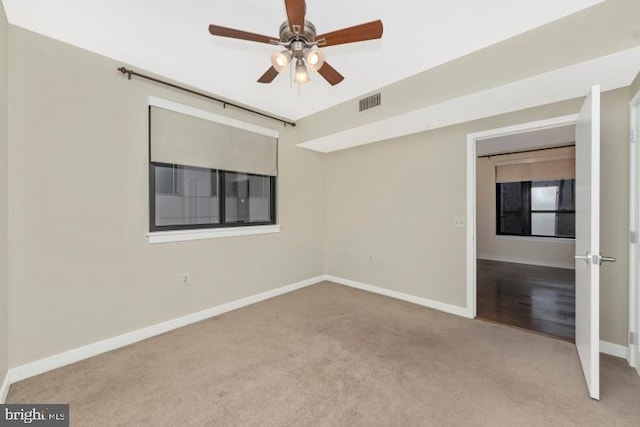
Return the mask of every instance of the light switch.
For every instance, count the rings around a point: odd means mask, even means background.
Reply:
[[[455,218],[454,216],[454,227],[459,228],[464,228],[465,224],[465,220],[464,217],[460,216],[456,216]]]

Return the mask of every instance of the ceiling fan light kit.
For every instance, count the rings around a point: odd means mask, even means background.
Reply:
[[[295,82],[299,84],[307,83],[310,79],[304,60],[301,58],[296,59],[295,74]]]
[[[319,35],[317,35],[316,28],[311,22],[305,19],[306,5],[304,0],[285,0],[285,5],[288,20],[281,24],[279,32],[279,39],[259,34],[213,25],[209,25],[209,32],[213,35],[281,46],[285,49],[271,55],[271,67],[258,79],[258,83],[270,83],[283,71],[291,65],[295,71],[294,78],[295,82],[300,84],[308,82],[310,78],[308,68],[318,72],[323,78],[333,86],[341,82],[345,78],[324,60],[324,54],[320,47],[328,47],[341,44],[352,43],[382,38],[383,26],[380,20],[370,22]]]

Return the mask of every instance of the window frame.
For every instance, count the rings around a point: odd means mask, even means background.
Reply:
[[[496,227],[495,232],[496,236],[512,236],[524,238],[545,238],[554,239],[575,240],[575,209],[571,210],[564,210],[560,209],[554,210],[536,210],[532,209],[531,196],[531,192],[534,182],[538,182],[555,181],[553,180],[543,180],[541,181],[518,181],[521,185],[522,209],[518,212],[525,212],[525,217],[522,229],[529,234],[522,234],[502,232],[500,227],[501,215],[501,196],[500,186],[505,183],[496,183],[495,188],[495,209],[495,225]],[[541,235],[532,234],[531,230],[532,214],[536,213],[570,214],[574,214],[574,236]],[[563,180],[573,180],[575,190],[575,178]]]
[[[199,230],[224,229],[242,227],[252,227],[272,225],[277,225],[276,206],[276,176],[263,175],[234,171],[229,171],[199,167],[194,166],[178,165],[160,162],[155,162],[149,161],[149,232],[165,232],[187,230]],[[164,225],[156,226],[156,203],[155,180],[155,166],[168,167],[172,167],[176,170],[185,167],[217,172],[218,180],[217,191],[219,215],[220,221],[218,223]],[[256,176],[265,178],[269,178],[270,195],[269,200],[270,202],[269,221],[242,222],[226,223],[226,188],[225,183],[226,173],[241,173],[250,176]]]

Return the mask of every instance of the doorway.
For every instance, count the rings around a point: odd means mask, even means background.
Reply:
[[[477,318],[477,275],[476,236],[477,226],[476,222],[477,210],[476,179],[477,159],[478,155],[477,148],[478,143],[482,141],[500,137],[527,133],[567,126],[574,126],[578,118],[577,114],[563,116],[534,122],[526,123],[473,133],[467,136],[467,222],[466,245],[467,251],[466,255],[467,263],[467,292],[466,296],[467,304],[466,315],[470,318]]]
[[[476,142],[476,218],[477,318],[522,328],[574,342],[575,335],[575,125],[566,125],[484,139]]]

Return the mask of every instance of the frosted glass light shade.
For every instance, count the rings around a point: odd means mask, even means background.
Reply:
[[[298,83],[305,83],[309,81],[310,80],[308,72],[304,62],[302,58],[298,58],[296,62],[295,75],[295,82]]]
[[[316,71],[320,69],[324,63],[324,55],[321,50],[313,49],[309,49],[305,54],[305,58],[307,63],[310,68]]]
[[[287,68],[291,60],[291,54],[287,50],[283,50],[283,51],[272,54],[271,59],[272,66],[279,72],[281,72]]]

